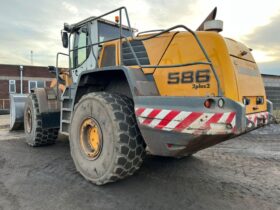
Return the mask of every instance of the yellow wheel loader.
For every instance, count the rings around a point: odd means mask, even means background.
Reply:
[[[28,97],[25,104],[24,125],[27,143],[32,146],[40,146],[55,143],[58,132],[69,136],[71,152],[77,170],[88,180],[98,185],[106,184],[129,176],[139,169],[147,150],[154,155],[177,157],[190,155],[198,151],[265,125],[272,121],[272,103],[267,100],[260,72],[249,48],[235,40],[223,37],[219,33],[222,29],[222,21],[215,20],[216,8],[195,32],[183,25],[178,25],[165,30],[155,30],[138,33],[131,27],[126,7],[122,7],[97,17],[92,17],[72,25],[65,24],[62,33],[63,46],[69,49],[69,71],[60,72],[55,66],[49,69],[57,74],[57,84],[50,88],[37,88]],[[103,17],[117,13],[115,22],[109,21]]]

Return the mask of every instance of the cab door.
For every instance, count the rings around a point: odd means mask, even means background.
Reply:
[[[72,41],[72,45],[70,51],[70,57],[71,71],[74,83],[77,83],[79,76],[83,71],[95,69],[97,67],[98,59],[98,46],[96,45],[91,45],[98,42],[97,30],[97,26],[94,22],[86,25],[82,27],[72,34],[71,36],[73,36]]]

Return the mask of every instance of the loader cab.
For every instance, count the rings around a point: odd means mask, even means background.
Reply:
[[[113,62],[113,59],[107,59],[99,61],[100,59],[100,53],[103,52],[103,47],[106,43],[120,39],[120,24],[103,19],[91,20],[93,21],[88,20],[83,24],[79,23],[70,26],[66,31],[69,31],[69,46],[70,72],[72,75],[73,82],[76,83],[81,72],[94,69],[100,66],[115,66],[117,62]],[[133,34],[132,30],[125,26],[122,26],[122,35],[130,38]],[[104,52],[109,53],[115,56],[116,49],[113,47],[107,46]],[[76,27],[77,24],[80,27]],[[96,17],[91,17],[93,19]]]

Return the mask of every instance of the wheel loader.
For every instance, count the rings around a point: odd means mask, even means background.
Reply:
[[[34,147],[53,144],[59,133],[69,136],[71,155],[78,171],[88,180],[98,185],[123,179],[135,173],[140,168],[147,150],[153,155],[176,157],[183,157],[268,124],[272,121],[272,103],[266,99],[264,87],[258,67],[251,53],[251,49],[233,39],[225,38],[219,33],[222,29],[222,21],[215,20],[216,7],[195,32],[184,25],[177,25],[165,30],[154,30],[137,33],[131,26],[126,7],[122,7],[97,17],[91,17],[75,24],[65,24],[61,33],[63,47],[68,48],[69,70],[62,72],[57,67],[49,67],[56,75],[56,81],[50,88],[35,88],[26,100],[24,111],[24,127],[27,143]],[[114,21],[109,21],[105,17],[118,13]]]

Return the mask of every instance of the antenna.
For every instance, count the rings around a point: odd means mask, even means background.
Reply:
[[[33,50],[30,51],[30,55],[31,57],[30,56],[31,61],[31,65],[33,65]]]

